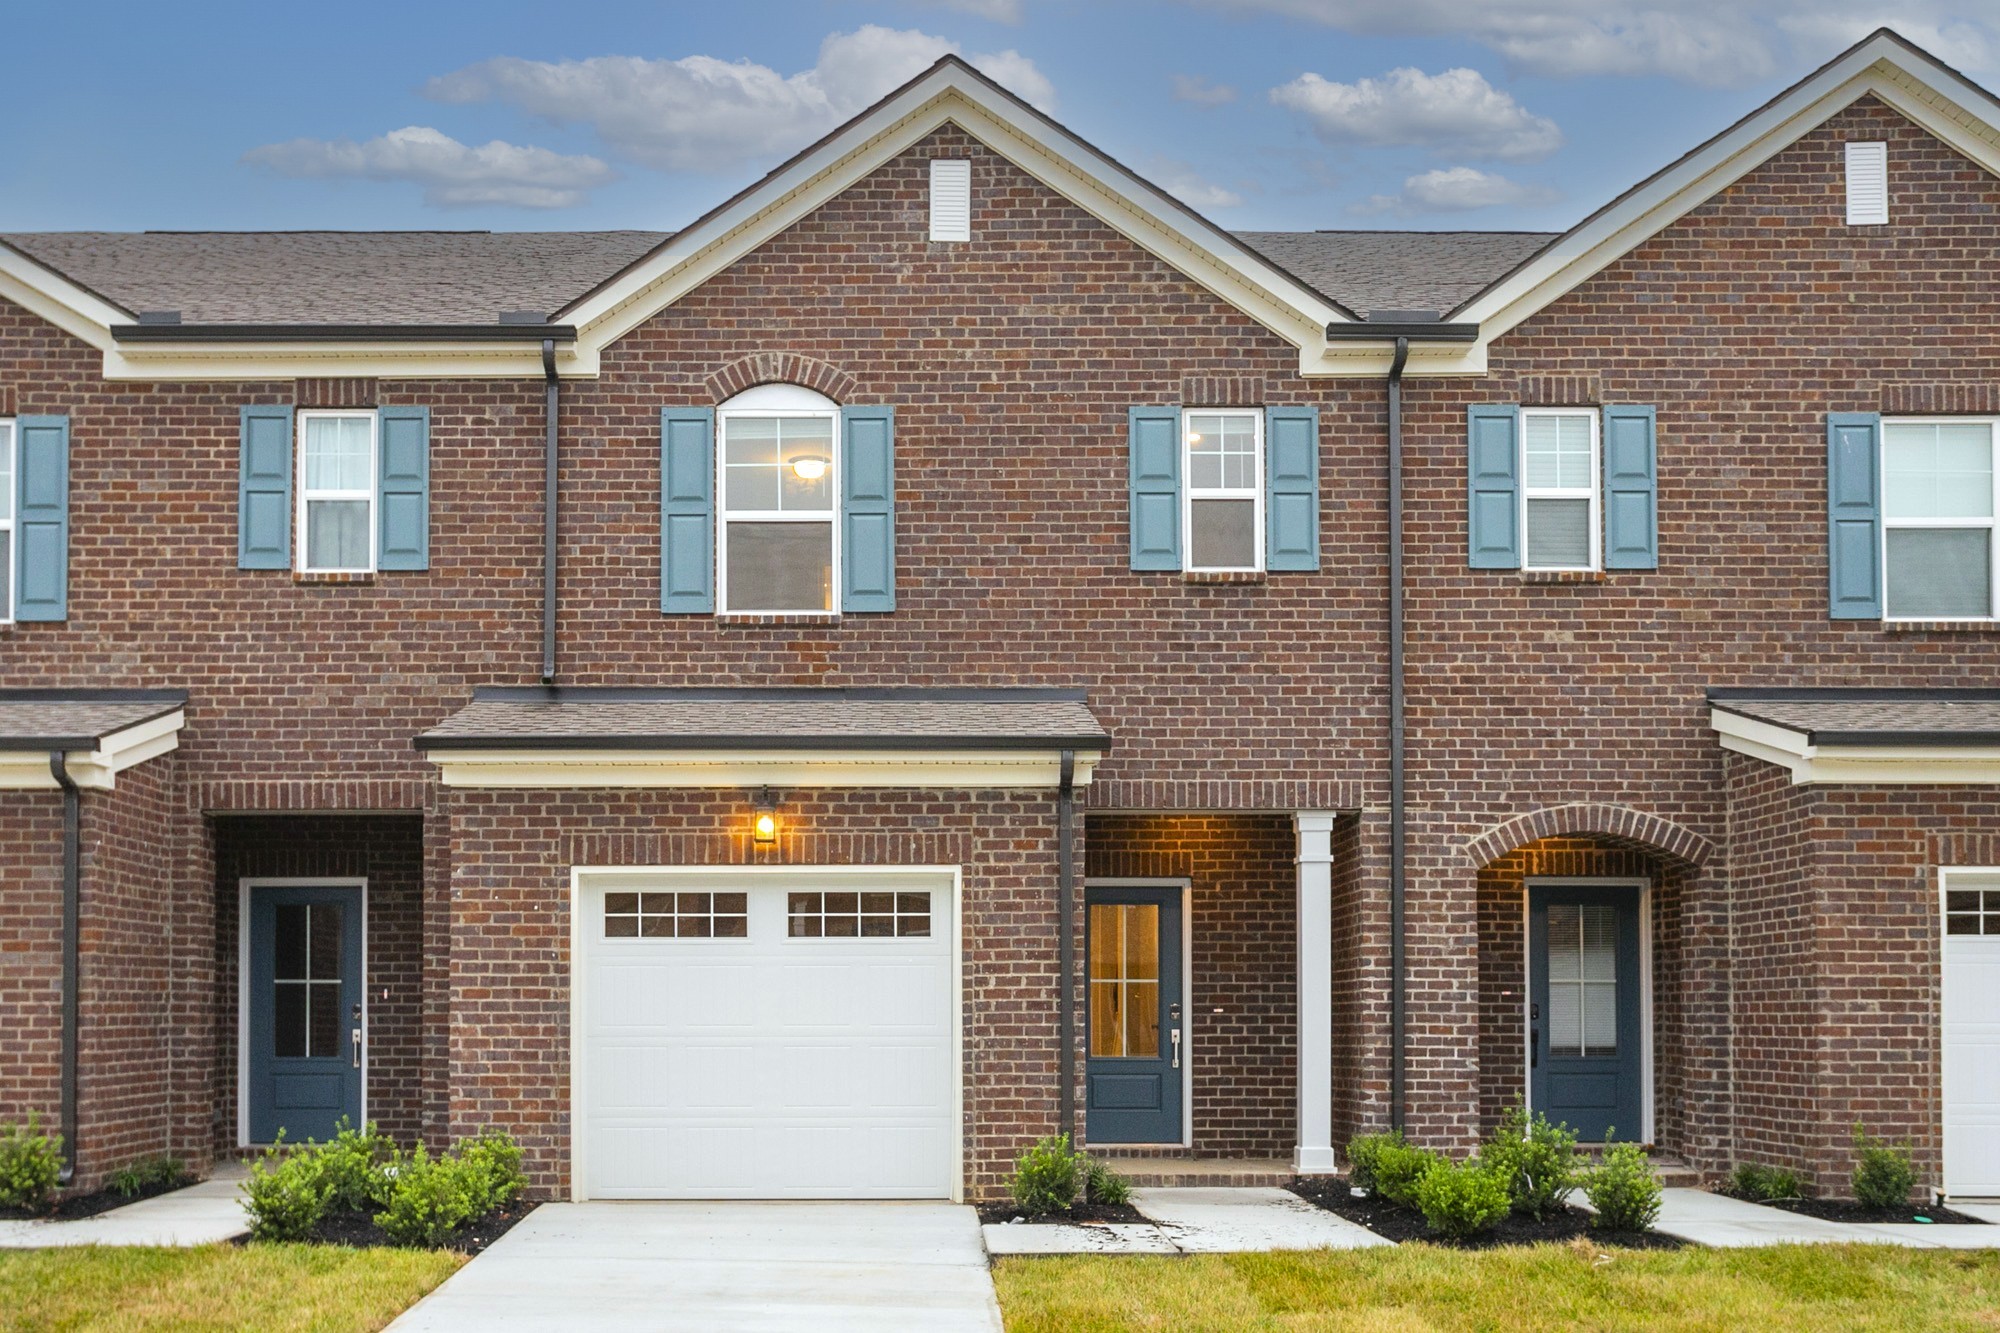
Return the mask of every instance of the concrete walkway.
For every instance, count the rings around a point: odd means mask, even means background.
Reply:
[[[1828,1221],[1690,1188],[1669,1188],[1663,1191],[1662,1208],[1655,1230],[1711,1247],[1742,1247],[1781,1244],[1867,1243],[1898,1244],[1915,1248],[2000,1248],[2000,1226],[1900,1224],[1854,1224]]]
[[[1001,1333],[1000,1315],[975,1212],[970,1207],[919,1203],[595,1203],[543,1205],[390,1326],[397,1333],[586,1327],[604,1333],[626,1330],[700,1330],[724,1333],[810,1329],[862,1333]]]
[[[249,1230],[238,1187],[246,1172],[239,1163],[219,1164],[215,1177],[196,1185],[123,1206],[91,1218],[55,1221],[0,1221],[0,1248],[41,1248],[84,1245],[189,1247],[229,1240]]]
[[[1282,1190],[1270,1187],[1166,1187],[1133,1190],[1132,1203],[1150,1224],[989,1224],[983,1228],[987,1249],[995,1255],[1099,1253],[1110,1254],[1177,1254],[1257,1252],[1279,1250],[1350,1249],[1392,1245],[1392,1241]]]

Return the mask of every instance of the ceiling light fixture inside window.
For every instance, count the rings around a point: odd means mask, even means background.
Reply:
[[[808,482],[818,481],[826,475],[831,461],[824,456],[814,455],[803,455],[793,459],[791,463],[792,470],[799,479]]]

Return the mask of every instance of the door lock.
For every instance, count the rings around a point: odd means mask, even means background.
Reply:
[[[1171,1029],[1172,1057],[1171,1068],[1178,1069],[1181,1065],[1182,1032],[1180,1028]]]

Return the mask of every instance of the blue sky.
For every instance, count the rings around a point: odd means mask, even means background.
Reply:
[[[677,228],[947,50],[957,50],[1104,149],[1231,228],[1562,228],[1750,109],[1867,31],[1886,22],[1991,86],[2000,75],[2000,15],[1993,0],[1061,0],[595,0],[571,4],[347,0],[337,5],[153,3],[25,6],[9,18],[8,111],[0,120],[0,230],[271,228]]]

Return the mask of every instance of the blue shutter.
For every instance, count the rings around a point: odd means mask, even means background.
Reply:
[[[428,407],[399,405],[381,407],[378,412],[378,570],[428,570],[428,543],[430,483]]]
[[[850,406],[842,409],[842,455],[841,540],[842,588],[839,609],[845,612],[889,612],[895,609],[894,452],[894,408],[889,406]]]
[[[1468,407],[1468,534],[1470,567],[1481,569],[1517,569],[1521,567],[1519,407],[1513,404],[1487,404]]]
[[[1319,523],[1319,411],[1315,406],[1287,406],[1266,408],[1265,444],[1266,496],[1266,569],[1272,571],[1312,571],[1320,568]]]
[[[1658,566],[1656,411],[1652,406],[1608,405],[1602,408],[1603,488],[1605,523],[1604,565],[1605,569],[1650,570]]]
[[[14,615],[18,621],[65,621],[69,526],[68,483],[70,442],[68,417],[23,415],[16,420],[15,500],[16,552]]]
[[[714,409],[670,406],[661,411],[661,611],[670,614],[712,613],[715,606],[714,570],[715,482]]]
[[[293,409],[291,405],[259,404],[240,408],[239,506],[239,569],[287,569],[291,562]]]
[[[1880,416],[1872,413],[1833,413],[1828,415],[1829,575],[1829,616],[1834,619],[1879,619],[1884,615],[1880,563],[1881,497],[1880,476]]]
[[[1181,451],[1180,410],[1174,407],[1131,407],[1128,412],[1130,540],[1130,567],[1134,570],[1180,570],[1182,566],[1181,530]]]

